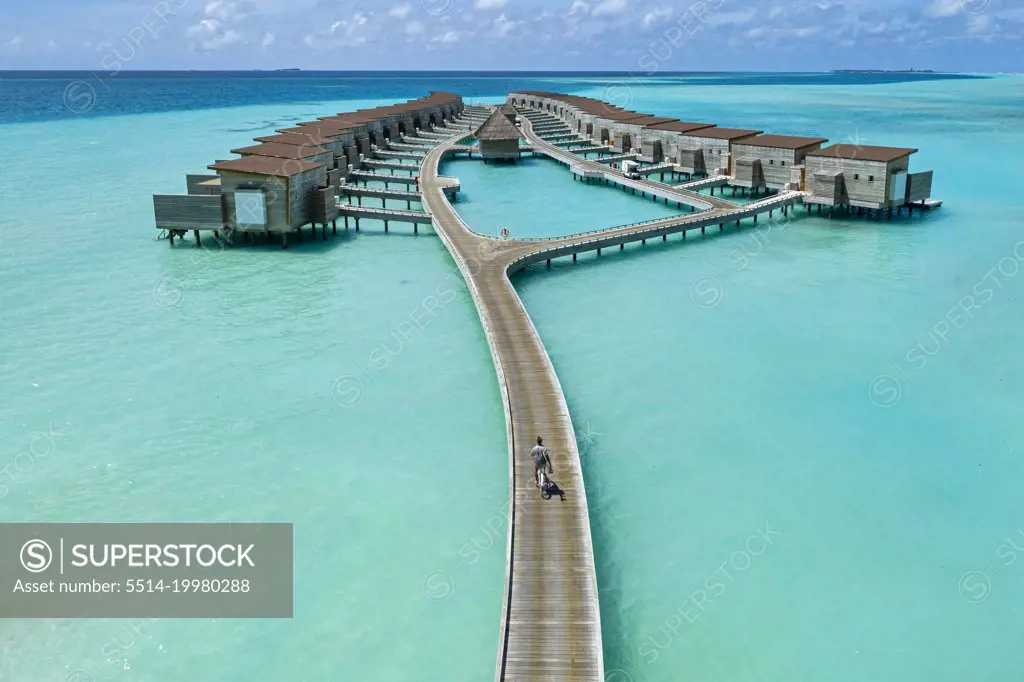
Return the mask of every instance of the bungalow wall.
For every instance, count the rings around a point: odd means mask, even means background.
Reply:
[[[889,162],[858,159],[843,159],[832,157],[808,156],[804,160],[808,180],[813,174],[838,172],[842,174],[848,205],[865,208],[883,208],[903,205],[905,196],[891,196],[890,177],[896,172],[901,171],[906,172],[909,166],[909,155]],[[818,197],[818,193],[811,191],[812,196]]]
[[[688,173],[709,174],[716,169],[720,169],[724,172],[728,172],[730,165],[730,140],[724,139],[692,136],[684,133],[678,136],[675,150],[681,166],[683,158],[692,159],[694,155],[685,153],[689,150],[700,150],[700,167],[692,170],[687,169]]]
[[[288,178],[224,171],[220,171],[222,190],[225,200],[225,222],[238,230],[251,231],[283,232],[289,230],[288,210]],[[236,215],[235,191],[240,189],[245,190],[263,190],[266,210],[266,222],[264,226],[254,226],[246,215]]]
[[[676,156],[675,150],[678,138],[678,133],[670,131],[646,128],[643,133],[642,141],[640,145],[643,151],[649,147],[653,150],[655,145],[660,145],[661,151],[661,158],[657,161],[647,158],[647,153],[644,151],[644,160],[654,163],[660,162],[665,160],[671,156]]]
[[[802,162],[808,152],[819,149],[822,144],[818,143],[797,149],[758,146],[753,144],[740,143],[733,146],[734,165],[741,159],[755,159],[760,160],[765,186],[772,189],[785,189],[791,180],[791,171],[792,167]],[[755,187],[759,185],[752,185],[737,181],[737,185],[745,187]]]
[[[484,159],[515,159],[519,158],[519,142],[517,138],[516,140],[480,140],[480,156]]]
[[[314,221],[311,199],[317,188],[327,185],[327,170],[323,167],[318,167],[295,175],[288,178],[289,195],[290,223],[293,228],[297,228]]]
[[[322,165],[287,178],[227,171],[220,171],[222,190],[225,200],[225,221],[241,230],[279,232],[290,231],[311,222],[311,206],[310,197],[316,188],[327,184],[326,170]],[[236,215],[235,190],[262,190],[265,196],[266,216],[265,226],[255,226],[247,222],[247,217]]]

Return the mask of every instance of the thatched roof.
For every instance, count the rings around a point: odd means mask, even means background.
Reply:
[[[521,132],[515,125],[509,121],[500,108],[495,108],[488,119],[475,131],[474,135],[477,139],[482,141],[507,140],[519,140],[522,136]]]
[[[501,105],[500,109],[504,114],[516,116],[518,113],[516,109],[512,103],[506,101],[505,103]]]

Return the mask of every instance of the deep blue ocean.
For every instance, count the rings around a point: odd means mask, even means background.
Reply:
[[[622,72],[591,73],[455,72],[392,72],[272,71],[232,72],[204,71],[164,72],[134,71],[112,72],[34,72],[0,71],[0,123],[50,120],[83,116],[103,116],[263,104],[314,103],[329,99],[367,100],[371,99],[398,100],[411,99],[427,85],[431,88],[459,93],[467,100],[500,97],[515,89],[554,90],[553,81],[582,78],[603,80],[615,89],[619,84],[642,81],[652,88],[693,85],[836,86],[907,83],[944,79],[973,78],[963,74],[911,73],[738,73],[661,74],[655,79]]]

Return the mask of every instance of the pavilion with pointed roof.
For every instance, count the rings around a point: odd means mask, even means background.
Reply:
[[[514,161],[520,157],[519,143],[522,133],[508,118],[500,107],[496,107],[486,121],[473,133],[480,145],[480,155],[485,161],[496,160]]]

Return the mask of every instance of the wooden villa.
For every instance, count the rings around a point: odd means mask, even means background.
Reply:
[[[932,171],[909,174],[910,157],[918,149],[844,144],[836,144],[807,154],[805,159],[806,173],[806,192],[805,203],[832,206],[848,206],[881,210],[927,201],[931,193]]]
[[[500,108],[495,108],[489,117],[474,133],[474,137],[479,140],[481,157],[485,162],[490,160],[509,161],[513,162],[520,157],[519,141],[522,136],[521,131],[512,123],[508,119]]]
[[[780,190],[790,188],[791,184],[798,188],[802,182],[802,164],[807,154],[819,149],[823,143],[827,142],[827,138],[767,134],[744,139],[732,145],[734,158],[732,167],[733,185],[750,189],[765,188]]]

